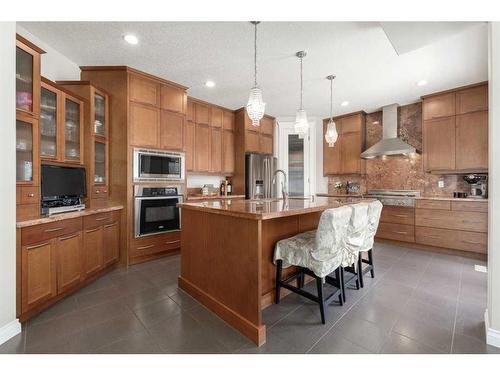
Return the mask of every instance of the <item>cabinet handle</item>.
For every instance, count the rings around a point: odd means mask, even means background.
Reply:
[[[409,216],[408,215],[400,214],[393,214],[393,216],[405,218]]]
[[[104,228],[107,228],[112,227],[117,225],[117,222],[114,223],[105,225]]]
[[[399,234],[409,234],[405,231],[393,231],[394,233]]]
[[[440,236],[432,235],[424,235],[424,236],[435,239],[440,239]]]
[[[168,245],[169,244],[179,243],[181,241],[179,240],[176,240],[172,241],[168,241],[164,243]]]
[[[103,190],[103,193],[107,193],[108,191],[107,190]]]
[[[474,241],[466,240],[461,241],[468,244],[480,245],[480,243]]]
[[[92,233],[99,230],[101,228],[99,227],[96,228],[88,230],[86,230],[86,233]]]
[[[153,243],[152,245],[142,246],[143,247],[138,247],[137,250],[143,250],[151,248],[155,246]]]
[[[67,240],[78,236],[79,234],[80,233],[76,233],[65,237],[61,237],[60,240],[61,241]]]
[[[99,190],[95,190],[95,193],[98,194],[101,192]]]
[[[102,221],[108,219],[108,217],[103,217],[99,218],[96,218],[95,221]]]
[[[474,224],[478,224],[478,222],[476,221],[467,220],[463,220],[463,223]]]
[[[58,228],[46,229],[44,231],[45,233],[49,233],[59,231],[64,229],[64,227],[56,227]]]
[[[26,247],[26,250],[30,250],[42,247],[50,244],[48,243],[50,242],[47,242],[39,244]]]
[[[34,197],[35,196],[34,193],[30,193],[29,192],[28,197]]]

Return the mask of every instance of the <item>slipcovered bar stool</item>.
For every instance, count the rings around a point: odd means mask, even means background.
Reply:
[[[287,239],[278,241],[275,248],[274,262],[277,266],[276,271],[276,303],[280,303],[280,293],[281,287],[285,288],[319,304],[322,323],[326,323],[325,314],[326,306],[338,296],[339,304],[343,305],[343,280],[340,267],[345,253],[345,242],[347,234],[347,227],[351,216],[352,210],[350,206],[344,206],[339,208],[327,209],[322,213],[317,230],[308,231]],[[316,280],[317,296],[303,289],[304,281],[304,274],[311,276]],[[282,282],[282,268],[297,266],[299,270]],[[337,287],[337,290],[325,298],[323,292],[323,278],[328,283]],[[299,280],[298,287],[289,284],[295,280]],[[337,275],[335,279],[327,276],[333,272]]]
[[[381,202],[377,200],[368,204],[368,222],[367,231],[363,245],[359,255],[358,262],[358,266],[360,282],[360,286],[364,288],[363,275],[369,272],[374,279],[373,247],[375,235],[377,231],[380,219],[383,206]],[[364,259],[362,255],[366,251],[368,255],[368,259]],[[367,264],[367,266],[363,268],[363,264]]]

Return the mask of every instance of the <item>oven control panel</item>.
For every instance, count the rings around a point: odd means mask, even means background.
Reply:
[[[179,190],[178,192],[178,187],[152,187],[136,186],[135,196],[146,197],[169,196],[176,196],[180,195]]]

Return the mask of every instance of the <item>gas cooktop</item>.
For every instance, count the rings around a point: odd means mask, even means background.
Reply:
[[[415,207],[415,198],[420,196],[420,191],[408,190],[399,190],[377,189],[373,189],[375,190],[370,190],[363,196],[369,198],[375,198],[381,201],[382,205],[404,206]]]

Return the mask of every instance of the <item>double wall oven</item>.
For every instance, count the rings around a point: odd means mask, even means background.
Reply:
[[[183,201],[182,185],[176,184],[185,180],[185,170],[184,165],[185,155],[181,153],[169,152],[158,150],[138,149],[134,150],[134,157],[133,173],[135,186],[134,187],[134,234],[136,238],[144,236],[180,230],[181,226],[181,214],[177,204]],[[144,182],[155,182],[152,186],[143,185]]]

